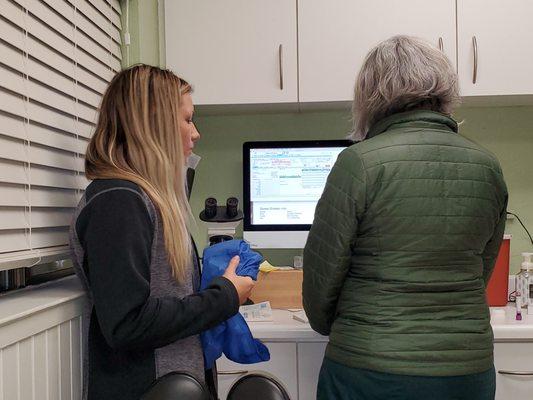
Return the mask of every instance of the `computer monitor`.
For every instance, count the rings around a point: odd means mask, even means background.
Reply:
[[[346,140],[323,140],[321,141],[247,142],[243,144],[243,177],[244,239],[248,241],[253,248],[271,249],[276,248],[303,248],[314,217],[315,208],[325,186],[326,180],[340,152],[353,143]]]

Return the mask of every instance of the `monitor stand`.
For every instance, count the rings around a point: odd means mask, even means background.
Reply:
[[[243,238],[250,244],[251,248],[262,249],[300,249],[304,248],[308,235],[308,231],[243,231]]]

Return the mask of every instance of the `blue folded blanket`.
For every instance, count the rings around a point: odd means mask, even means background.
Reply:
[[[206,370],[212,368],[214,363],[223,353],[229,359],[240,364],[250,364],[270,360],[269,350],[258,340],[253,338],[249,328],[241,314],[237,313],[236,315],[217,326],[200,334],[204,353]],[[248,276],[257,281],[259,266],[262,261],[262,256],[250,249],[249,245],[241,240],[233,240],[214,245],[205,249],[203,253],[203,267],[201,283],[201,290],[208,286],[213,278],[223,275],[230,261],[234,256],[239,255],[240,263],[236,270],[238,276]]]

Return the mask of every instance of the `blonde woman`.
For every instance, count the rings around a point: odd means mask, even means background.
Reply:
[[[84,400],[138,400],[154,380],[170,372],[181,371],[188,373],[212,389],[214,377],[204,371],[203,354],[198,334],[233,316],[252,290],[252,279],[235,275],[238,258],[232,260],[224,276],[213,280],[206,290],[198,292],[200,277],[197,254],[187,229],[189,210],[184,179],[184,166],[199,136],[193,121],[193,108],[190,85],[169,71],[145,65],[138,65],[118,73],[112,81],[103,97],[96,129],[86,152],[86,177],[92,181],[78,207],[71,229],[71,243],[75,268],[88,293],[90,307],[83,325],[85,338]]]
[[[401,36],[384,41],[370,51],[356,80],[354,105],[355,139],[361,141],[342,152],[333,168],[319,203],[304,253],[303,299],[311,327],[330,338],[319,379],[318,399],[353,400],[431,399],[436,400],[493,400],[495,390],[495,375],[493,365],[493,339],[485,291],[503,236],[506,215],[507,191],[498,160],[489,152],[458,134],[458,124],[450,117],[459,97],[456,72],[444,54],[429,44],[417,39]]]

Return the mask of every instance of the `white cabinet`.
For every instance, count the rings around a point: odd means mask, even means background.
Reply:
[[[68,277],[59,281],[51,282],[3,295],[0,302],[0,399],[10,400],[45,399],[68,399],[75,400],[82,399],[83,363],[82,343],[83,321],[82,312],[87,309],[87,301],[85,293],[77,277]]]
[[[299,400],[309,400],[316,399],[317,384],[322,363],[327,343],[325,342],[316,342],[312,343],[298,343],[298,384]]]
[[[533,342],[524,342],[495,343],[494,348],[494,352],[496,375],[496,400],[528,400],[532,398],[533,392]],[[516,372],[526,373],[526,375],[515,375]]]
[[[165,19],[166,63],[168,67],[191,83],[194,88],[194,100],[196,104],[240,104],[297,102],[297,53],[296,0],[193,0],[167,0],[165,4]]]
[[[225,400],[232,385],[242,376],[255,371],[268,373],[279,379],[289,393],[291,400],[311,400],[316,398],[316,392],[319,374],[327,344],[327,342],[318,342],[264,343],[269,349],[271,357],[270,361],[251,365],[243,365],[234,363],[223,357],[217,362],[218,374],[219,396],[221,400]]]
[[[458,4],[457,14],[458,38],[458,65],[462,94],[466,96],[508,95],[533,94],[533,0],[460,0]],[[474,75],[477,68],[477,76],[474,84]]]
[[[400,33],[420,37],[441,48],[459,72],[461,91],[464,96],[533,95],[533,1],[529,0],[288,0],[166,0],[164,6],[166,59],[167,66],[194,85],[194,103],[201,105],[228,105],[335,102],[352,100],[356,76],[369,50],[381,41]]]
[[[356,75],[368,51],[378,43],[394,35],[406,34],[423,38],[439,47],[439,42],[454,65],[456,58],[456,47],[455,0],[298,0],[298,27],[300,102],[314,102],[347,101],[353,99],[353,91]]]
[[[270,352],[271,360],[266,362],[249,365],[237,364],[224,357],[217,361],[219,393],[219,399],[225,400],[229,390],[235,381],[245,374],[254,371],[266,372],[273,375],[282,383],[289,394],[292,400],[298,400],[298,385],[297,381],[298,377],[297,368],[297,345],[295,342],[289,343],[272,343],[264,342]]]

